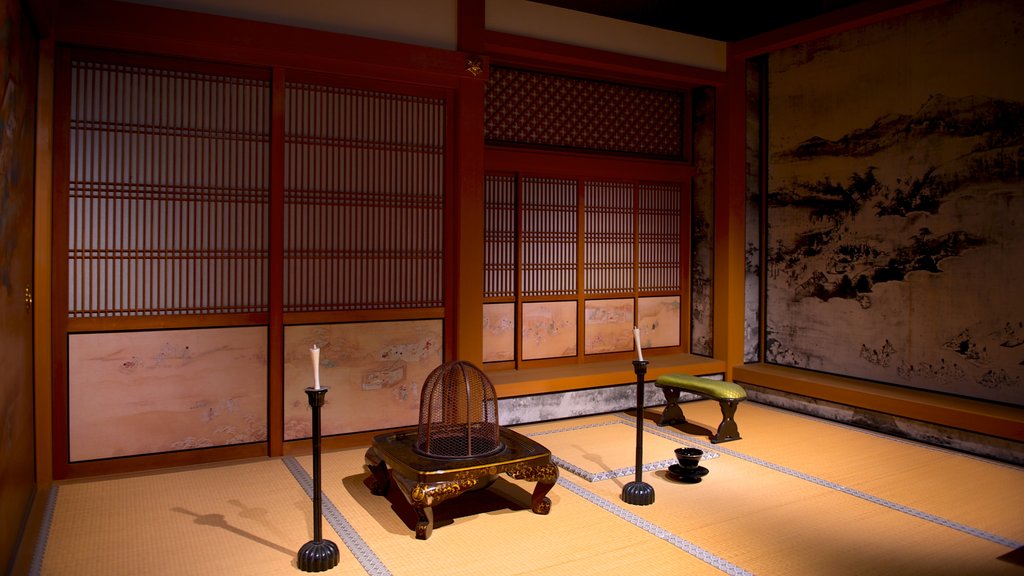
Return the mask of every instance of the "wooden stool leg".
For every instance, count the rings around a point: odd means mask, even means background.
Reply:
[[[365,455],[365,461],[368,468],[371,473],[368,483],[372,494],[380,496],[386,495],[390,486],[390,475],[387,469],[386,463],[381,459],[375,448],[371,446],[367,451]]]
[[[740,439],[737,425],[734,419],[734,416],[738,406],[739,400],[719,400],[720,407],[723,418],[716,433],[711,439],[711,443],[717,443]]]
[[[678,403],[681,392],[677,389],[669,387],[662,388],[666,401],[666,406],[662,413],[658,423],[659,426],[663,426],[677,424],[687,424],[686,419]]]

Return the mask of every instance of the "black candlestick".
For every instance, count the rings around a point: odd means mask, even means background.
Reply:
[[[340,554],[339,549],[335,543],[322,539],[322,504],[321,481],[321,435],[320,414],[328,387],[305,387],[312,413],[313,451],[313,517],[314,539],[303,545],[297,554],[297,565],[304,572],[319,572],[328,570],[339,564]]]
[[[642,481],[643,441],[644,387],[644,375],[646,374],[648,361],[642,360],[634,360],[633,364],[637,379],[637,399],[636,414],[637,422],[635,480],[626,484],[623,488],[621,498],[627,503],[637,505],[651,505],[655,499],[655,493],[653,487]]]

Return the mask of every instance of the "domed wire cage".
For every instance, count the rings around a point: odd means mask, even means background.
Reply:
[[[505,449],[499,435],[496,392],[493,385],[484,373],[473,364],[463,361],[454,361],[443,364],[431,371],[422,388],[418,432],[414,448],[417,452],[430,457],[445,459],[476,458],[495,454]]]

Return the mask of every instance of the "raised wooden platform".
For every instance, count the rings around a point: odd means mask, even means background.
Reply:
[[[1024,408],[902,387],[831,375],[793,368],[761,364],[752,364],[733,367],[732,381],[741,384],[747,384],[888,414],[1020,442],[1024,442]]]

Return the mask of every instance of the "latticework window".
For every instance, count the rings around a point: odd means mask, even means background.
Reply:
[[[575,295],[577,291],[577,231],[578,227],[577,200],[578,183],[574,180],[527,177],[523,179],[521,192],[522,234],[521,252],[522,256],[522,293],[527,296]]]
[[[584,241],[584,292],[588,295],[623,293],[632,293],[634,288],[635,255],[634,230],[634,184],[618,182],[586,182],[585,188],[584,214],[585,218]]]
[[[543,338],[544,326],[537,326],[537,314],[551,314],[552,324],[565,323],[565,310],[580,309],[575,305],[582,300],[602,322],[614,316],[633,318],[646,297],[651,303],[665,297],[675,297],[676,308],[683,295],[684,213],[689,190],[677,182],[639,182],[488,174],[485,178],[484,260],[484,302],[506,303],[490,309],[489,329],[484,336],[495,352],[489,361],[502,361],[514,356],[504,326],[531,331],[531,346],[538,337]],[[585,332],[583,339],[591,350],[606,350],[605,338],[597,334],[593,343]],[[551,354],[545,349],[530,357],[522,349],[520,360],[572,355],[576,352]],[[679,333],[658,335],[658,341],[678,345]],[[532,306],[531,327],[516,325],[527,313],[526,306]],[[574,332],[567,326],[559,326],[558,333]],[[589,325],[579,326],[575,328],[586,331]],[[593,324],[594,330],[608,330]]]
[[[681,251],[680,242],[683,225],[681,211],[684,193],[680,184],[658,184],[644,183],[639,185],[639,205],[638,209],[639,225],[638,239],[639,257],[639,291],[649,293],[662,291],[675,292],[681,290]]]
[[[485,138],[490,143],[521,144],[680,159],[684,156],[684,93],[494,66],[490,72],[485,98]]]
[[[284,302],[285,312],[430,307],[442,306],[443,206],[446,108],[444,99],[320,85],[291,83],[286,85],[285,156],[285,287]]]
[[[485,221],[484,298],[511,297],[515,295],[517,228],[517,181],[515,175],[496,175],[488,174],[486,178],[485,191]]]
[[[82,60],[70,62],[68,169],[68,317],[77,318],[267,311],[267,283],[270,120],[269,83],[266,79]]]

